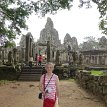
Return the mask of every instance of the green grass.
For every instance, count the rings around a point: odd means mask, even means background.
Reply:
[[[17,81],[12,81],[4,80],[0,80],[0,85],[11,83],[15,82]]]
[[[68,79],[60,80],[61,81],[65,81],[74,82],[75,80],[76,79],[69,78]]]
[[[72,78],[68,79],[68,81],[74,82],[76,80],[74,79],[70,79]]]
[[[101,76],[105,75],[103,71],[91,70],[90,73],[91,71],[91,75],[97,76]]]
[[[6,84],[8,81],[6,80],[0,80],[0,85]]]

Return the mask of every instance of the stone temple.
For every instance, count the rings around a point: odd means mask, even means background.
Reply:
[[[36,52],[43,55],[47,55],[47,41],[51,42],[50,43],[50,57],[51,61],[55,61],[55,56],[57,49],[58,51],[60,46],[61,48],[61,43],[59,39],[58,31],[54,28],[53,21],[52,22],[51,18],[48,17],[47,20],[45,27],[45,28],[42,29],[40,33],[40,36],[36,43]]]
[[[51,18],[48,17],[47,20],[47,22],[44,29],[42,29],[42,32],[41,30],[40,35],[39,42],[44,43],[46,43],[49,39],[51,42],[51,43],[57,47],[60,45],[61,45],[59,38],[58,31],[55,29],[52,21]]]
[[[68,51],[74,50],[77,51],[78,49],[78,43],[76,38],[74,37],[70,38],[72,37],[67,33],[64,39],[64,43],[62,45],[61,42],[59,39],[59,35],[58,32],[54,27],[53,20],[52,22],[51,18],[48,17],[47,20],[45,27],[45,28],[42,29],[40,33],[40,36],[36,43],[35,51],[40,54],[45,55],[47,54],[47,45],[46,47],[47,41],[50,41],[50,61],[54,61],[53,62],[56,60],[56,56],[57,50],[60,54],[59,57],[59,61],[62,62],[67,62],[69,58],[68,57]],[[69,46],[69,50],[68,48]]]
[[[65,37],[64,38],[63,44],[61,44],[61,40],[60,42],[58,31],[54,28],[54,24],[52,20],[48,16],[47,21],[44,27],[40,32],[40,36],[38,40],[35,43],[34,38],[30,32],[28,32],[25,36],[24,34],[21,38],[20,45],[18,48],[20,54],[19,57],[21,58],[19,58],[21,62],[25,61],[26,62],[30,62],[28,61],[32,58],[34,61],[35,59],[36,54],[40,55],[40,54],[45,56],[46,60],[47,59],[49,58],[51,62],[56,62],[58,61],[60,63],[68,63],[70,60],[72,63],[72,55],[69,53],[73,53],[71,52],[75,51],[77,52],[79,48],[78,47],[78,43],[76,37],[71,37],[70,34],[66,33]],[[36,36],[35,34],[34,36]]]
[[[50,61],[54,62],[65,63],[69,63],[67,62],[72,61],[72,54],[70,57],[70,53],[74,51],[78,51],[78,43],[76,37],[71,37],[70,34],[67,33],[64,38],[63,44],[61,44],[61,41],[60,41],[58,32],[54,27],[53,21],[48,16],[47,21],[44,28],[41,30],[39,39],[35,42],[31,33],[30,32],[21,38],[20,45],[20,53],[23,53],[20,55],[20,59],[26,62],[26,61],[28,62],[29,61],[32,56],[33,60],[35,60],[35,56],[36,54],[40,55],[38,54],[44,55],[46,59],[50,58]]]
[[[58,31],[54,28],[53,20],[52,22],[51,18],[47,18],[47,21],[45,27],[41,30],[39,39],[35,43],[34,38],[30,32],[29,32],[25,35],[22,36],[20,41],[20,45],[16,47],[12,48],[1,48],[0,51],[0,64],[4,63],[11,58],[12,60],[11,60],[7,62],[11,63],[14,58],[14,63],[18,62],[22,62],[27,63],[32,60],[35,61],[35,57],[37,53],[38,54],[45,55],[48,60],[49,55],[50,57],[50,61],[55,62],[55,63],[58,62],[61,64],[68,63],[72,64],[72,63],[74,59],[72,58],[79,59],[83,59],[82,64],[89,65],[102,66],[107,65],[107,39],[103,36],[101,37],[99,41],[99,46],[98,43],[96,48],[94,45],[94,47],[90,44],[86,42],[85,42],[82,44],[83,46],[78,47],[78,43],[76,37],[71,37],[69,33],[66,33],[65,37],[64,38],[63,44],[61,44],[61,40],[60,42]],[[76,58],[72,56],[77,56],[77,58]],[[76,62],[76,61],[74,62],[79,63],[81,62]],[[49,53],[50,55],[46,54]],[[34,36],[36,36],[35,34]],[[49,42],[49,46],[48,44]]]

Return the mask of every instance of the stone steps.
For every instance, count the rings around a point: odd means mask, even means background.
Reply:
[[[26,66],[21,69],[21,73],[18,80],[21,81],[36,81],[40,80],[40,76],[41,76],[44,69],[44,67],[43,66],[39,66],[35,67],[34,65],[31,69],[29,66]]]

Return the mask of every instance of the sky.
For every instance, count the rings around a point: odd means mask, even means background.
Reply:
[[[91,2],[92,8],[88,9],[87,10],[85,5],[81,8],[78,7],[79,3],[77,0],[73,0],[75,1],[73,7],[71,7],[71,10],[61,10],[56,13],[58,14],[52,15],[48,14],[44,17],[39,17],[36,15],[32,14],[27,21],[27,24],[29,28],[28,31],[23,31],[24,34],[27,34],[29,31],[32,34],[35,42],[39,39],[41,30],[44,28],[45,28],[46,20],[47,22],[47,17],[50,17],[52,19],[54,26],[54,28],[58,31],[59,37],[59,38],[61,41],[61,43],[63,43],[65,35],[68,33],[72,37],[76,37],[79,44],[86,40],[84,38],[88,36],[92,36],[96,38],[96,39],[101,37],[102,36],[106,36],[100,32],[102,31],[100,30],[98,25],[100,21],[99,18],[100,15],[97,9],[97,5]],[[18,46],[20,39],[20,38],[16,40],[15,40]]]

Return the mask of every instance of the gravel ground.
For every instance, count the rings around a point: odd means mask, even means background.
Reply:
[[[11,82],[0,86],[0,107],[42,107],[42,100],[39,100],[38,98],[38,92],[39,94],[38,84],[40,83],[36,82]],[[65,81],[60,81],[60,107],[106,107],[103,103],[92,95],[87,93],[76,84],[75,81],[71,81],[63,80]]]

